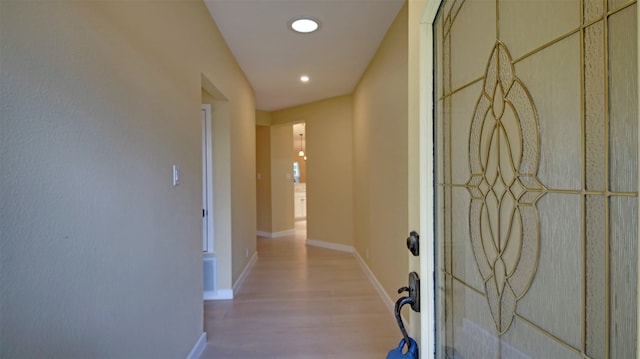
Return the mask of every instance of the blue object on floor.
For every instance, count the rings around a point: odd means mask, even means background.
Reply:
[[[406,344],[404,337],[400,342],[397,348],[390,350],[386,358],[387,359],[419,359],[419,353],[418,346],[414,339],[409,337],[408,349],[406,353],[403,353],[403,350]]]

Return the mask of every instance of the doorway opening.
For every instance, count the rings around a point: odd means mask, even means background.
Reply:
[[[296,233],[296,237],[306,238],[307,203],[306,187],[307,185],[307,168],[306,135],[306,128],[305,123],[297,123],[292,125],[293,139],[293,170],[294,192],[294,216]]]
[[[231,233],[231,221],[219,214],[232,212],[229,198],[231,191],[231,183],[225,180],[228,175],[227,169],[230,163],[231,147],[226,140],[229,135],[229,124],[231,120],[231,115],[229,103],[226,98],[206,77],[202,76],[201,98],[202,160],[202,212],[195,214],[201,216],[202,233],[203,278],[203,300],[223,300],[233,298],[232,265],[232,254],[231,237],[225,234]]]

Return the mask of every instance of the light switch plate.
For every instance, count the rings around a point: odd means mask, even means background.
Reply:
[[[174,164],[173,167],[173,185],[174,187],[179,185],[180,183],[180,170],[179,166]]]

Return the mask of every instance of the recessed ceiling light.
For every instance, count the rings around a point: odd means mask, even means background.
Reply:
[[[307,82],[309,81],[309,77],[307,75],[303,75],[300,77],[300,81],[303,82]]]
[[[319,27],[318,21],[310,18],[300,18],[290,21],[290,28],[294,31],[300,33],[311,33],[316,31]]]

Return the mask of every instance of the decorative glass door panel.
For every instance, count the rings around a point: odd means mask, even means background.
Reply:
[[[437,209],[436,250],[436,358],[635,358],[637,343],[638,140],[637,1],[613,0],[444,0],[434,24]]]

